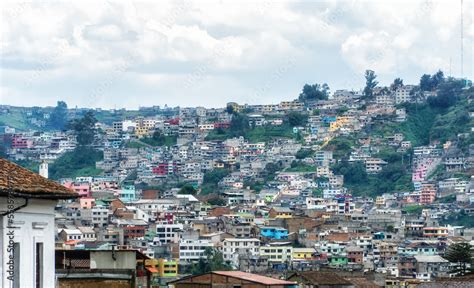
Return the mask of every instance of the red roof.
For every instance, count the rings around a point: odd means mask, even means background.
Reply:
[[[282,280],[250,273],[243,272],[237,271],[213,271],[200,275],[190,276],[186,277],[176,280],[168,282],[168,284],[194,284],[198,283],[203,284],[209,284],[209,281],[211,281],[211,277],[206,277],[202,278],[201,276],[214,274],[233,278],[260,284],[268,286],[293,286],[297,284],[296,282]]]
[[[294,282],[277,279],[256,274],[249,273],[238,271],[213,271],[212,273],[225,276],[237,278],[258,283],[265,285],[295,285],[296,283]]]

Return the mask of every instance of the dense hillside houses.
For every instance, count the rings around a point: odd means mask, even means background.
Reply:
[[[54,229],[56,253],[56,275],[60,282],[74,284],[77,279],[104,279],[110,277],[144,285],[170,285],[184,287],[196,281],[235,281],[236,285],[292,287],[320,283],[321,287],[397,287],[453,277],[458,264],[449,257],[451,248],[474,241],[474,196],[473,87],[466,87],[456,90],[458,101],[448,107],[436,107],[439,88],[423,92],[417,85],[400,85],[396,87],[375,87],[371,96],[358,91],[338,90],[317,100],[305,94],[293,101],[259,105],[230,103],[224,108],[187,107],[142,107],[137,111],[69,109],[68,114],[72,124],[61,130],[48,128],[40,123],[53,109],[20,110],[30,119],[35,114],[31,130],[2,125],[1,138],[5,157],[56,181],[77,198],[51,202],[50,216],[55,218]],[[1,113],[12,113],[17,107],[2,106]]]

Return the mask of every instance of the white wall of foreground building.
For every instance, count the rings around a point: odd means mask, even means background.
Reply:
[[[42,243],[43,249],[43,253],[41,257],[41,268],[40,287],[55,287],[55,247],[54,208],[57,202],[56,200],[33,199],[28,199],[28,205],[13,213],[13,226],[16,228],[8,228],[8,216],[2,216],[8,209],[6,197],[0,197],[0,246],[1,250],[0,257],[0,281],[1,287],[35,287],[36,275],[36,251],[37,243]],[[19,258],[15,260],[19,272],[14,277],[19,280],[18,286],[8,279],[10,269],[8,263],[10,255],[7,251],[9,244],[9,232],[14,230],[14,236],[13,240],[20,247]],[[25,199],[21,198],[13,198],[15,207],[25,204]]]

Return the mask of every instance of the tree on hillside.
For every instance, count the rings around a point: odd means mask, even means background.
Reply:
[[[420,86],[421,91],[430,91],[432,87],[431,84],[431,76],[428,74],[423,74],[420,79],[419,88]]]
[[[177,140],[177,135],[166,135],[161,132],[162,131],[156,130],[155,130],[150,138],[149,136],[141,138],[141,142],[145,143],[152,146],[172,146],[176,144]]]
[[[215,206],[226,206],[227,202],[227,201],[220,197],[215,197],[211,198],[207,201],[208,203],[209,204]]]
[[[366,84],[365,88],[364,89],[364,96],[369,99],[373,97],[373,89],[378,85],[378,81],[376,81],[377,76],[373,70],[366,70],[365,74]]]
[[[288,113],[287,118],[287,120],[290,126],[294,127],[297,126],[304,126],[306,123],[308,119],[307,115],[296,112],[293,111],[293,112]]]
[[[56,130],[62,130],[66,127],[68,119],[68,110],[67,104],[63,101],[58,101],[56,106],[50,116],[48,126]]]
[[[227,105],[226,108],[226,112],[229,114],[234,114],[235,110],[234,112],[234,107],[231,105]]]
[[[403,80],[400,78],[395,78],[393,82],[390,87],[392,91],[396,91],[399,88],[403,86]]]
[[[178,192],[178,194],[188,194],[195,195],[197,191],[196,190],[191,184],[185,184],[185,185],[181,187],[181,188]]]
[[[239,113],[235,113],[234,115],[233,113],[232,119],[230,125],[231,130],[236,133],[237,136],[242,136],[249,127],[249,123],[248,118],[247,116]]]
[[[198,275],[207,273],[211,271],[221,271],[232,270],[232,268],[229,264],[224,261],[222,252],[221,252],[216,249],[211,248],[207,247],[204,252],[205,258],[200,258],[198,262],[194,264],[191,269],[191,273],[194,275]]]
[[[93,110],[86,112],[82,119],[75,119],[70,122],[69,126],[73,131],[76,136],[77,141],[80,146],[90,146],[94,141],[96,133],[97,132],[95,126],[97,120],[94,115]]]
[[[321,85],[320,84],[316,84],[308,85],[310,84],[305,84],[299,96],[299,100],[305,102],[309,101],[322,100],[327,100],[329,95],[329,90],[330,90],[329,86],[325,83]]]
[[[347,182],[349,184],[356,184],[366,182],[368,177],[364,164],[360,161],[352,162],[345,161],[341,161],[333,167],[334,174],[340,174],[344,175],[344,182]]]
[[[467,264],[471,264],[473,259],[471,249],[472,251],[472,246],[468,243],[456,243],[458,244],[453,244],[449,246],[444,257],[449,261],[458,265],[454,272],[464,275],[467,270]]]
[[[444,82],[445,78],[444,79],[444,74],[440,69],[438,72],[431,76],[430,74],[424,74],[420,79],[420,84],[419,82],[420,90],[423,91],[432,91],[438,88],[439,85]]]
[[[431,80],[434,87],[435,88],[439,86],[445,79],[444,74],[440,69],[438,72],[433,75]]]
[[[462,80],[458,80],[450,78],[445,81],[443,80],[438,86],[437,96],[431,97],[428,98],[428,104],[433,107],[446,108],[450,107],[450,106],[454,105],[459,98],[462,92],[463,84]]]

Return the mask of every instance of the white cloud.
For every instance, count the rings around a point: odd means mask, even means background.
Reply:
[[[432,73],[438,69],[449,69],[450,58],[453,75],[459,74],[459,22],[460,6],[455,1],[336,1],[301,2],[283,1],[184,1],[147,1],[141,2],[123,1],[75,1],[27,3],[1,2],[2,16],[0,24],[1,45],[0,90],[1,103],[16,103],[19,97],[37,105],[53,105],[58,99],[66,99],[70,105],[94,105],[135,107],[139,105],[171,103],[185,105],[193,103],[188,97],[213,106],[232,100],[254,102],[296,97],[303,82],[327,82],[334,88],[350,83],[351,88],[366,68],[375,69],[382,83],[397,77],[405,78],[405,82],[415,82],[422,73]],[[474,35],[471,1],[465,1],[465,70],[473,78],[472,42]],[[274,77],[290,59],[293,63],[284,76]],[[95,95],[97,101],[91,101],[89,95]]]

